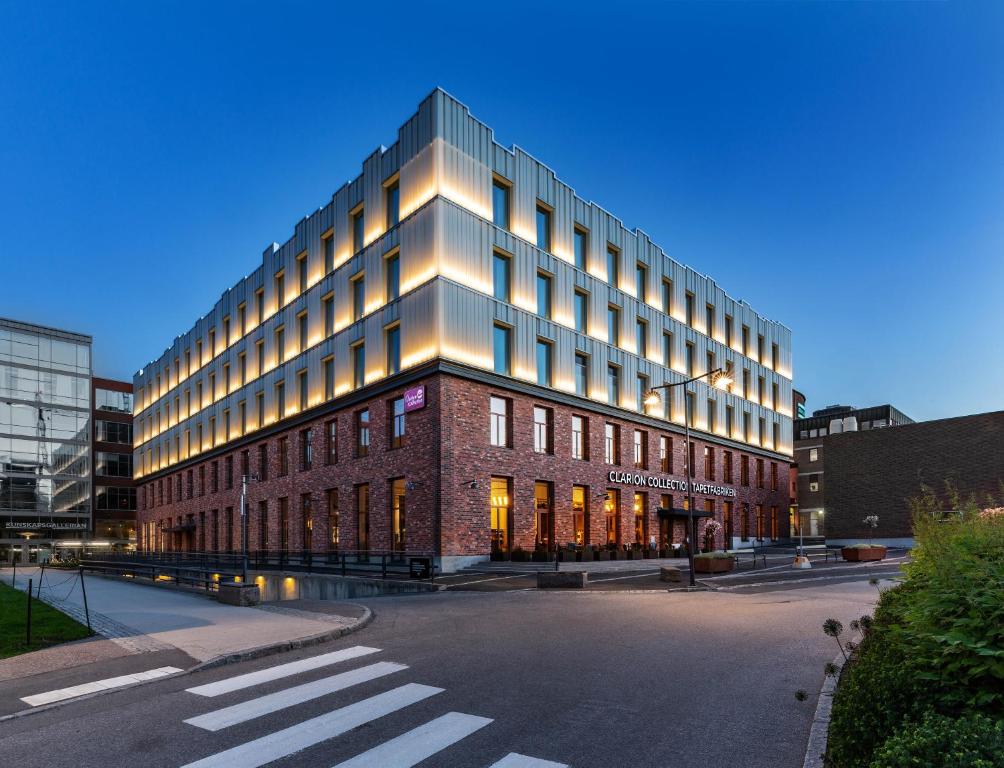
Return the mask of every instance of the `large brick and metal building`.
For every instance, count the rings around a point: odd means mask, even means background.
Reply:
[[[799,506],[797,515],[794,521],[795,531],[810,537],[817,537],[826,535],[825,519],[827,515],[826,488],[829,477],[825,470],[825,453],[829,435],[847,432],[871,430],[914,423],[911,419],[893,406],[887,404],[859,409],[852,406],[833,405],[817,410],[810,416],[795,419],[793,427],[795,464],[798,475],[797,497]]]
[[[267,247],[258,268],[226,290],[218,303],[135,376],[135,465],[139,486],[139,546],[145,550],[237,550],[240,545],[240,477],[257,474],[247,493],[251,549],[435,551],[446,569],[472,560],[570,544],[666,546],[683,536],[685,402],[692,412],[695,504],[723,522],[734,541],[788,537],[792,410],[790,331],[725,293],[713,280],[673,260],[646,236],[579,196],[541,163],[520,150],[496,144],[491,130],[442,90],[435,90],[399,131],[397,142],[368,156],[359,176],[339,189],[325,206],[299,222],[287,243]],[[725,392],[698,381],[653,408],[641,403],[648,388],[720,367],[730,370],[734,384]]]

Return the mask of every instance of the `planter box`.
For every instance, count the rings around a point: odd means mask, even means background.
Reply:
[[[257,584],[249,583],[227,582],[221,581],[218,586],[218,599],[220,603],[237,606],[251,606],[258,605],[260,601],[260,590]]]
[[[695,558],[694,563],[694,567],[695,573],[723,573],[733,571],[735,563],[732,557],[728,558]]]
[[[845,547],[841,550],[843,559],[846,561],[856,562],[871,561],[879,561],[885,558],[887,551],[886,547],[881,545],[875,545],[866,548],[852,547]]]

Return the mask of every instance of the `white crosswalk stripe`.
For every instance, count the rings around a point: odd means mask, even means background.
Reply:
[[[440,693],[443,689],[425,685],[410,683],[305,721],[186,765],[182,768],[257,768],[342,734],[352,729]]]
[[[425,724],[400,735],[349,760],[339,764],[334,768],[411,768],[429,757],[459,741],[491,723],[492,719],[454,712],[450,712]]]
[[[327,677],[283,690],[185,720],[184,722],[211,731],[215,731],[265,715],[406,669],[406,665],[387,662],[380,662],[368,666]]]
[[[214,697],[253,686],[328,666],[340,662],[379,652],[379,649],[362,646],[355,646],[349,648],[272,667],[262,670],[187,689],[187,692],[208,697]]]
[[[535,758],[515,753],[510,753],[503,758],[492,765],[488,768],[570,768],[567,764]]]
[[[33,707],[69,699],[103,690],[109,690],[182,672],[179,668],[168,666],[114,677],[23,697],[22,701]]]

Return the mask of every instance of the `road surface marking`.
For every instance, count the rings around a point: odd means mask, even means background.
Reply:
[[[293,706],[311,700],[406,669],[406,665],[388,662],[381,662],[331,676],[280,691],[184,720],[188,724],[211,731],[215,731]]]
[[[188,764],[182,768],[257,768],[343,734],[350,730],[428,698],[445,690],[421,684],[411,683],[308,720]]]
[[[450,712],[335,766],[335,768],[410,768],[491,723],[493,719],[454,712]]]
[[[373,653],[379,652],[379,649],[362,646],[355,646],[349,648],[284,664],[187,689],[187,692],[203,696],[213,697],[319,668]]]
[[[488,768],[570,768],[567,764],[560,763],[527,756],[516,753],[510,753],[500,760]]]
[[[20,698],[22,701],[33,707],[64,700],[99,691],[113,689],[137,683],[155,679],[184,671],[178,668],[168,666],[87,683]]]
[[[605,582],[609,581],[630,579],[655,576],[659,574],[659,571],[647,571],[644,573],[622,576],[618,576],[607,578],[603,578],[589,579],[588,583],[592,584]]]
[[[829,580],[855,580],[854,574],[837,574],[835,575],[786,579],[745,584],[738,584],[715,587],[719,591],[730,591],[740,589],[767,586],[799,583]],[[868,577],[884,578],[894,578],[900,575],[900,572],[882,572]]]
[[[474,581],[470,581],[457,583],[453,583],[445,585],[446,589],[459,586],[465,586],[473,584],[482,583],[491,581],[508,579],[531,575],[536,572],[532,572],[528,573],[518,573],[510,575],[476,580]]]

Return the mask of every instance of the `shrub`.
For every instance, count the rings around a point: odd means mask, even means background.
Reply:
[[[886,741],[876,754],[869,768],[987,768],[1004,768],[1004,723],[978,714],[962,718],[952,718],[930,713],[919,723],[910,723]]]
[[[704,552],[695,554],[693,559],[701,559],[705,560],[709,559],[720,560],[728,560],[734,557],[725,551],[712,551],[710,552]]]
[[[919,723],[930,713],[947,717],[968,718],[979,713],[1004,719],[1004,515],[982,515],[975,502],[952,502],[957,511],[947,518],[938,511],[944,507],[928,492],[913,502],[915,545],[904,583],[882,593],[873,621],[854,657],[845,667],[834,697],[826,764],[832,768],[866,768],[886,740],[909,723]],[[891,765],[925,765],[919,763],[888,763]]]
[[[864,543],[856,543],[858,544],[849,545],[843,548],[850,549],[866,549],[879,548],[886,549],[885,545],[879,545]]]

